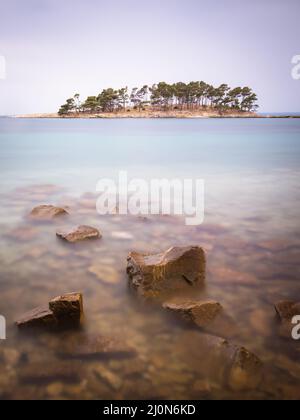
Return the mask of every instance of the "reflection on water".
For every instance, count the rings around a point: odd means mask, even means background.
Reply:
[[[3,176],[6,181],[1,189],[0,290],[0,313],[6,316],[8,325],[7,340],[0,343],[0,394],[2,398],[136,399],[141,398],[181,399],[250,398],[300,398],[299,342],[281,336],[272,303],[282,299],[300,300],[299,279],[300,243],[299,216],[299,173],[294,165],[295,155],[288,161],[290,150],[280,151],[284,162],[279,168],[275,164],[264,172],[256,167],[237,170],[231,159],[228,171],[222,162],[222,169],[213,161],[210,171],[205,172],[208,181],[206,221],[201,227],[186,227],[182,218],[162,216],[143,218],[131,216],[98,216],[95,210],[95,195],[67,182],[69,166],[64,169],[58,164],[62,182],[53,184],[55,176],[47,166],[43,175],[47,185],[36,182],[32,185],[17,177],[16,158],[7,142],[18,130],[8,134],[4,128],[4,155],[13,161],[10,169],[4,165]],[[224,381],[222,360],[209,355],[207,344],[201,331],[161,310],[159,304],[141,301],[127,289],[126,258],[130,251],[161,252],[173,245],[202,245],[207,253],[207,275],[205,288],[193,290],[193,297],[217,300],[225,307],[225,317],[207,333],[223,337],[254,352],[265,363],[264,380],[255,390],[233,392]],[[85,320],[82,330],[56,333],[20,334],[12,323],[22,313],[47,302],[50,298],[71,291],[81,291],[84,296]],[[99,336],[112,337],[133,350],[133,354],[124,355],[117,351],[102,357],[74,356],[79,347]],[[99,241],[72,245],[61,242],[55,236],[56,227],[86,224],[99,228],[104,237]],[[50,223],[36,223],[25,216],[38,204],[68,205],[70,217]],[[23,160],[20,164],[27,180],[40,172],[39,164],[28,170]],[[275,142],[282,127],[265,130],[274,132]],[[227,126],[225,134],[235,133],[237,128]],[[284,132],[299,133],[300,127],[293,127]],[[22,146],[14,138],[15,146],[21,155]],[[210,136],[215,127],[204,126]],[[171,136],[166,127],[160,136]],[[39,156],[41,152],[36,143],[33,149]],[[101,128],[103,135],[109,135],[108,128]],[[222,130],[217,128],[215,134],[222,137]],[[193,143],[196,139],[189,137],[187,141]],[[40,148],[52,148],[48,143]],[[28,159],[24,150],[22,158]],[[187,287],[186,296],[191,293]]]

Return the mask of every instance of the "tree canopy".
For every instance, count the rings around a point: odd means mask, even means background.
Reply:
[[[128,87],[124,87],[116,90],[112,88],[103,89],[101,93],[96,96],[90,96],[82,103],[78,93],[73,97],[66,100],[66,103],[61,106],[59,110],[59,115],[66,115],[72,113],[93,113],[125,111],[132,108],[140,111],[147,108],[164,111],[171,110],[193,110],[210,108],[214,108],[221,111],[229,109],[244,112],[249,112],[257,110],[257,95],[248,87],[239,87],[231,88],[226,84],[215,87],[203,81],[193,81],[189,83],[178,82],[173,84],[169,84],[165,82],[160,82],[151,86],[145,85],[140,88],[135,86],[130,93]]]

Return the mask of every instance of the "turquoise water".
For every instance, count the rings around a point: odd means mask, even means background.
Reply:
[[[273,303],[284,298],[300,301],[299,275],[300,247],[300,120],[294,119],[108,120],[46,120],[0,118],[0,160],[1,176],[0,199],[0,224],[2,232],[0,243],[0,313],[6,316],[8,323],[8,338],[0,350],[6,349],[0,361],[0,395],[10,398],[24,397],[29,398],[139,398],[143,397],[180,398],[291,398],[300,397],[299,346],[297,342],[280,336],[278,323],[274,315]],[[168,321],[157,307],[136,304],[136,299],[128,294],[125,270],[127,254],[131,251],[159,252],[173,245],[197,244],[205,248],[208,260],[206,289],[197,291],[197,296],[219,300],[235,323],[234,331],[226,331],[219,327],[217,334],[245,346],[257,354],[267,365],[268,378],[258,389],[241,392],[234,392],[204,371],[196,355],[190,356],[189,342],[194,340],[195,331],[187,326]],[[203,226],[187,227],[180,218],[150,217],[148,223],[131,216],[100,217],[95,210],[97,181],[101,178],[117,178],[119,170],[127,170],[129,178],[200,178],[205,180],[205,220]],[[80,376],[77,384],[69,384],[61,378],[50,377],[41,388],[38,378],[27,373],[37,371],[39,366],[58,366],[57,353],[63,342],[71,348],[85,336],[99,333],[125,337],[137,349],[138,361],[81,361]],[[48,301],[51,297],[74,290],[84,291],[86,322],[84,332],[73,332],[66,336],[20,337],[12,322],[23,312]],[[54,238],[57,224],[35,225],[26,217],[34,205],[51,204],[66,206],[70,209],[70,224],[91,224],[102,230],[103,238],[98,244],[64,247]],[[120,379],[116,388],[94,374],[100,369],[107,369]],[[89,268],[101,265],[100,275],[96,279]],[[76,370],[78,361],[67,360],[68,367]]]

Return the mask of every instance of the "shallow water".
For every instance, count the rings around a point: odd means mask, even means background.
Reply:
[[[186,399],[191,398],[300,398],[299,342],[281,336],[272,303],[282,299],[300,300],[299,276],[300,244],[299,199],[300,120],[21,120],[0,118],[1,207],[0,212],[1,235],[0,244],[0,313],[7,318],[7,341],[0,341],[0,395],[4,398],[132,398]],[[218,358],[209,360],[203,332],[162,311],[159,304],[141,301],[127,288],[126,257],[130,251],[160,252],[174,245],[202,245],[207,252],[207,271],[205,287],[191,290],[188,286],[183,293],[188,296],[218,300],[225,309],[224,320],[206,332],[225,338],[254,352],[265,364],[264,378],[256,389],[233,391],[224,380],[222,363]],[[99,216],[95,209],[95,189],[98,178],[117,177],[119,170],[127,170],[130,177],[204,178],[205,182],[205,223],[197,227],[186,227],[182,218],[170,216],[151,216],[145,220],[134,216]],[[71,291],[82,291],[84,295],[85,319],[82,330],[49,334],[24,335],[19,333],[13,323],[23,312],[45,303],[52,297]],[[73,357],[77,347],[87,339],[99,335],[114,337],[131,346],[135,354],[127,358],[115,356],[103,358]],[[103,235],[101,240],[69,246],[58,240],[54,234],[58,226],[88,224],[100,228]],[[70,217],[46,224],[35,223],[26,216],[38,204],[68,205]]]

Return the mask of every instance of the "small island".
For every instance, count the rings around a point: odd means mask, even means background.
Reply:
[[[57,113],[24,115],[18,117],[45,118],[220,118],[257,117],[256,110],[258,109],[257,96],[250,87],[240,87],[230,88],[226,83],[216,87],[202,81],[188,83],[178,82],[174,84],[169,84],[165,82],[160,82],[151,86],[145,85],[141,87],[135,87],[130,91],[127,86],[119,89],[107,88],[96,96],[89,96],[82,102],[78,93],[66,100]]]
[[[150,87],[147,84],[139,88],[135,86],[130,93],[128,87],[124,87],[116,90],[112,88],[105,89],[97,96],[89,96],[82,104],[78,93],[74,97],[67,99],[66,103],[61,106],[58,112],[58,116],[89,117],[131,117],[156,118],[163,117],[176,118],[180,117],[185,118],[201,116],[207,117],[252,115],[254,111],[258,108],[256,94],[248,87],[237,87],[232,89],[226,84],[215,87],[202,81],[188,83],[178,82],[174,84],[169,84],[165,82],[161,82]]]

